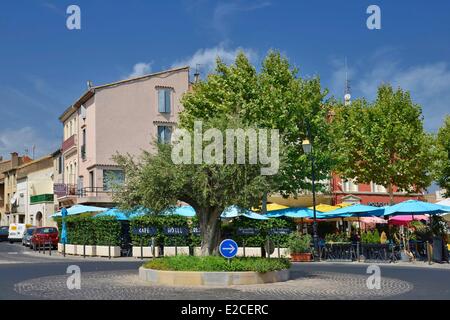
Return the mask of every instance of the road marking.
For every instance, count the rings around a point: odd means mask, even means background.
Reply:
[[[8,254],[12,255],[16,255],[20,253],[16,252],[8,252]]]

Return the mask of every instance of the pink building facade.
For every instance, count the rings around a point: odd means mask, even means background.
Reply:
[[[58,197],[60,205],[85,204],[107,206],[112,206],[111,187],[112,182],[123,180],[123,174],[112,158],[115,153],[138,155],[144,150],[152,152],[154,148],[152,144],[156,139],[165,140],[170,140],[170,136],[178,122],[178,116],[182,108],[180,101],[182,97],[189,89],[189,67],[184,67],[151,74],[137,78],[129,79],[110,84],[99,86],[93,86],[59,117],[64,126],[64,140],[62,144],[63,167],[65,171],[63,177],[66,192]]]

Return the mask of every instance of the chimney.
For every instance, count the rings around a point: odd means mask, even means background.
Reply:
[[[16,152],[12,152],[11,155],[11,166],[14,167],[20,166],[19,165],[19,160],[18,153]]]
[[[195,73],[194,74],[194,83],[198,83],[199,82],[199,78],[200,74],[197,72]]]
[[[196,64],[196,69],[194,75],[194,83],[198,83],[199,82],[200,74],[199,67],[200,69],[200,64]]]

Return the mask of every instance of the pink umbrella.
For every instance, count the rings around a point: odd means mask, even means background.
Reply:
[[[400,225],[406,225],[410,222],[414,220],[414,221],[418,221],[423,220],[428,221],[429,217],[425,215],[400,215],[398,216],[394,216],[390,218],[389,219],[389,224]]]
[[[384,219],[379,217],[363,217],[359,219],[361,220],[361,222],[369,224],[369,223],[378,224],[386,224],[387,222],[388,221]]]

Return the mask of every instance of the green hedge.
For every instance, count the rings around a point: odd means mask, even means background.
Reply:
[[[233,239],[237,242],[239,246],[243,246],[245,241],[245,247],[260,247],[264,245],[268,237],[273,242],[275,246],[286,247],[288,242],[289,235],[269,235],[269,230],[275,228],[288,228],[295,232],[295,224],[292,219],[274,218],[266,220],[255,220],[244,217],[239,217],[229,224],[228,228],[230,228],[233,234]],[[253,228],[259,230],[259,234],[251,236],[237,234],[238,228]]]
[[[159,270],[184,271],[202,271],[206,272],[219,271],[250,271],[261,272],[261,273],[278,270],[289,269],[291,265],[288,259],[278,259],[244,258],[234,258],[230,260],[217,256],[196,257],[192,256],[178,255],[180,256],[166,257],[158,259],[154,259],[144,264],[144,268]]]
[[[69,216],[66,218],[67,240],[69,244],[84,245],[109,245],[116,246],[120,245],[121,227],[120,222],[113,217],[102,217],[94,218],[89,214],[85,215]],[[56,218],[55,221],[57,222],[59,233],[62,229],[62,218]]]

